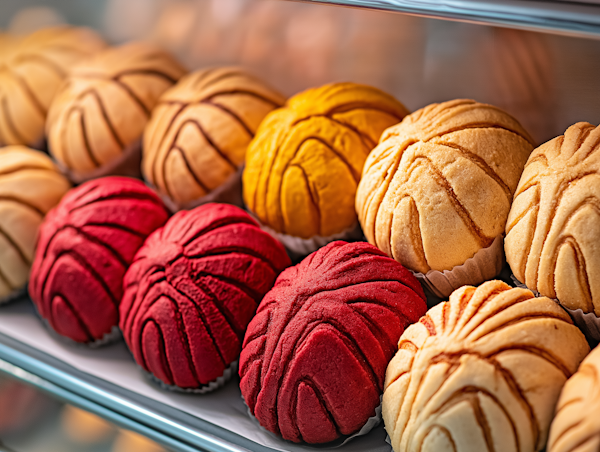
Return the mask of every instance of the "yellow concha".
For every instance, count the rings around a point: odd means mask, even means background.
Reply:
[[[10,295],[14,291],[21,288],[27,281],[34,252],[38,229],[46,213],[55,206],[70,188],[70,184],[66,178],[60,174],[49,157],[41,152],[21,146],[9,146],[0,149],[0,298]]]
[[[367,155],[375,147],[383,130],[400,121],[408,112],[404,106],[390,95],[372,87],[353,83],[336,83],[308,90],[290,98],[285,106],[270,113],[261,124],[254,139],[248,147],[243,178],[245,203],[261,222],[278,232],[307,239],[316,235],[329,236],[343,231],[357,222],[354,204],[356,190]]]

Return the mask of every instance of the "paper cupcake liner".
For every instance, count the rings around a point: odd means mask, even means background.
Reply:
[[[237,371],[238,365],[238,361],[235,361],[226,368],[223,375],[203,386],[199,388],[182,388],[175,385],[168,385],[151,373],[140,367],[143,374],[152,382],[165,390],[173,392],[189,394],[203,394],[211,392],[225,385]]]
[[[26,299],[28,294],[27,283],[24,286],[18,289],[13,290],[10,294],[0,298],[0,306],[8,304],[19,300]]]
[[[137,140],[125,148],[119,157],[91,171],[83,173],[71,170],[58,163],[57,164],[62,173],[75,184],[80,184],[89,180],[111,175],[120,176],[126,176],[141,179],[141,160],[142,156],[141,149],[141,140]]]
[[[152,184],[146,182],[148,186],[157,192],[164,203],[170,211],[174,213],[180,210],[190,210],[201,205],[208,203],[215,202],[231,204],[235,205],[239,207],[243,207],[242,189],[242,177],[244,166],[242,166],[234,173],[222,184],[206,195],[193,201],[182,203],[178,203],[162,193]]]
[[[498,235],[491,245],[478,251],[473,257],[468,259],[464,264],[457,266],[450,270],[439,271],[431,270],[425,274],[418,272],[412,272],[425,288],[437,297],[444,298],[448,297],[453,291],[465,285],[476,285],[494,278],[501,272],[504,260],[503,235]]]
[[[570,316],[575,324],[579,327],[590,342],[596,343],[600,342],[600,318],[598,318],[594,312],[584,313],[582,309],[573,310],[568,308],[561,304],[559,300],[555,298],[550,298],[553,300],[563,308]],[[541,297],[544,296],[535,290],[528,288],[525,284],[520,282],[514,275],[511,275],[511,279],[516,287],[529,290],[537,297]]]
[[[118,326],[113,326],[110,332],[105,334],[103,337],[92,342],[83,343],[75,341],[67,337],[60,334],[54,330],[48,321],[40,316],[42,322],[51,336],[52,336],[59,341],[70,346],[88,349],[94,349],[102,347],[118,341],[122,336],[121,331]]]
[[[369,418],[360,430],[352,435],[346,436],[327,444],[319,445],[303,443],[303,446],[316,449],[336,449],[346,444],[354,438],[366,435],[374,428],[380,424],[382,420],[382,407],[381,402],[375,409],[375,415]],[[245,401],[243,396],[241,397],[246,406],[248,415],[256,426],[262,431],[279,440],[283,440],[281,437],[268,430],[263,427],[251,412]]]
[[[282,243],[290,255],[292,260],[305,257],[315,251],[331,242],[338,240],[355,241],[360,240],[363,236],[362,231],[358,222],[341,232],[325,237],[319,235],[306,239],[286,234],[280,233],[265,225],[251,212],[248,213],[258,222],[261,228]]]

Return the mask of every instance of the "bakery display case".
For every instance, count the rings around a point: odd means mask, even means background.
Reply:
[[[552,218],[562,199],[562,188],[595,172],[596,131],[588,123],[600,124],[600,2],[593,0],[305,0],[4,0],[0,5],[0,139],[0,177],[0,193],[0,451],[304,452],[317,449],[382,452],[410,450],[401,437],[438,429],[427,450],[494,450],[493,441],[514,436],[516,450],[543,450],[549,433],[551,447],[562,444],[569,419],[557,417],[557,427],[522,427],[543,412],[600,337],[593,300],[597,284],[584,272],[591,241],[572,246],[584,229],[596,233],[596,222],[580,217],[596,193],[583,188],[567,196],[566,239],[540,227],[531,239],[559,250],[532,263],[522,237],[532,209]],[[425,418],[403,402],[408,386],[403,375],[421,375],[413,354],[428,355],[439,349],[444,358],[422,358],[422,367],[464,378],[457,355],[477,355],[478,375],[498,382],[481,396],[466,382],[457,382],[484,433],[465,447],[466,430],[457,424],[439,427],[458,398],[440,379],[429,378],[413,393],[439,392],[441,407]],[[346,390],[370,394],[360,405],[329,405],[307,376],[278,373],[277,360],[316,373],[336,362],[328,390],[333,400]],[[538,162],[560,168],[570,165],[566,156],[549,156],[554,142],[539,146],[565,133],[561,153],[585,156],[559,178],[547,179]],[[495,339],[511,358],[488,358],[486,338],[508,327],[528,330],[522,344],[507,332]],[[468,226],[460,239],[439,236],[436,223],[457,213]],[[426,185],[422,176],[389,182],[394,171],[421,175],[427,165],[452,168],[436,176],[437,190]],[[489,320],[508,304],[521,302],[529,315],[511,313],[500,327]],[[524,294],[517,276],[531,289],[562,300],[564,309]],[[431,158],[404,152],[412,144],[426,141],[424,130],[439,141],[428,143]],[[518,386],[536,387],[536,371],[550,375],[535,397],[524,397]],[[533,263],[564,272],[550,283],[538,278]],[[593,352],[575,378],[592,388]],[[446,193],[454,195],[432,215],[409,222]],[[581,389],[570,383],[558,406],[581,401]],[[328,324],[306,348],[304,332],[317,321]],[[489,199],[474,215],[473,179]],[[352,283],[337,268],[348,264],[372,266],[370,272],[352,269]],[[199,294],[190,288],[198,274],[209,279]],[[210,310],[191,317],[190,311],[202,297]],[[481,321],[478,338],[455,339],[476,329],[473,318]],[[383,428],[402,415],[411,426]],[[494,279],[472,292],[457,287]],[[533,202],[530,188],[551,186]],[[338,303],[359,306],[344,318]],[[339,249],[327,243],[339,239],[356,242]],[[234,203],[239,207],[197,206],[209,202]],[[164,296],[162,311],[152,307],[158,292]],[[366,296],[353,285],[376,284]],[[491,427],[481,420],[486,409],[495,418]],[[389,326],[391,314],[401,319],[402,328]],[[492,368],[510,360],[497,379]],[[294,318],[307,299],[315,305]],[[309,140],[319,143],[309,152],[300,152]],[[506,219],[515,233],[504,241]],[[211,234],[225,224],[235,232]],[[457,267],[466,268],[461,276],[446,276]],[[518,182],[524,167],[532,182]],[[301,259],[318,249],[314,263]],[[535,330],[534,317],[549,321]],[[253,316],[265,294],[267,306]],[[192,342],[210,344],[198,352]]]

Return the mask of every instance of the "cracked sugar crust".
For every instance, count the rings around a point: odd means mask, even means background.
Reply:
[[[551,425],[549,439],[547,448],[548,452],[577,452],[596,451],[600,449],[600,418],[598,414],[600,410],[600,349],[596,348],[585,358],[578,370],[567,382],[562,391],[556,408],[555,417]]]
[[[141,138],[143,130],[149,120],[151,111],[161,94],[175,83],[186,72],[181,65],[170,55],[159,48],[149,44],[136,42],[117,47],[107,49],[73,68],[53,103],[48,114],[46,128],[50,152],[63,166],[72,171],[82,173],[90,172],[119,158],[127,148]]]
[[[330,244],[305,258],[301,263],[283,272],[272,289],[265,297],[247,331],[240,360],[241,390],[247,405],[263,427],[293,442],[325,443],[358,431],[375,412],[383,386],[385,368],[394,352],[398,338],[407,326],[416,321],[426,310],[424,294],[416,278],[396,262],[365,242],[349,243],[338,241]]]
[[[543,295],[560,300],[561,304],[570,309],[580,309],[600,315],[600,279],[596,276],[600,270],[600,252],[598,245],[600,238],[600,169],[600,127],[582,122],[569,127],[564,134],[542,145],[533,152],[527,163],[517,189],[506,227],[505,249],[508,262],[517,279]]]
[[[77,342],[88,343],[101,339],[119,323],[118,311],[123,291],[123,278],[137,251],[149,234],[164,224],[168,217],[167,211],[157,195],[140,181],[121,177],[106,177],[85,183],[70,191],[46,217],[40,228],[39,237],[29,284],[29,293],[41,316],[59,333]]]
[[[560,306],[548,298],[536,298],[529,290],[512,288],[499,281],[490,281],[477,288],[466,286],[454,292],[448,301],[433,308],[417,323],[408,328],[400,339],[397,352],[387,368],[382,411],[386,428],[396,452],[540,451],[545,445],[551,419],[562,387],[590,350],[583,335]]]
[[[357,222],[354,204],[356,190],[365,160],[385,129],[401,120],[409,113],[404,106],[390,95],[369,86],[350,83],[335,83],[305,91],[290,98],[285,106],[270,113],[261,124],[254,139],[248,147],[243,178],[244,199],[248,207],[262,223],[278,232],[304,238],[310,238],[316,235],[326,237],[343,231]]]
[[[469,100],[456,100],[440,104],[433,104],[408,116],[399,124],[388,129],[383,133],[379,145],[371,152],[365,164],[356,197],[356,210],[365,235],[370,242],[410,269],[424,273],[430,270],[449,270],[474,256],[477,251],[490,245],[497,236],[503,233],[513,194],[526,161],[533,147],[533,140],[515,119],[496,107]]]
[[[182,388],[200,388],[221,376],[227,367],[238,360],[246,328],[264,295],[272,286],[279,273],[291,263],[282,245],[266,232],[262,231],[254,220],[243,210],[227,204],[207,204],[190,211],[182,211],[173,216],[165,226],[150,236],[136,256],[124,279],[124,294],[120,309],[121,316],[120,325],[126,342],[138,364],[168,385],[175,385]]]
[[[260,80],[241,69],[232,67],[203,70],[187,75],[162,95],[144,132],[143,170],[144,178],[158,188],[162,194],[179,203],[191,202],[207,194],[224,183],[245,161],[246,148],[255,134],[261,121],[270,111],[283,105],[285,98]]]

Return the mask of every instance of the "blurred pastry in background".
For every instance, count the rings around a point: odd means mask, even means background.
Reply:
[[[9,33],[23,36],[35,32],[44,28],[60,26],[67,22],[65,18],[57,9],[46,6],[33,6],[20,9],[11,19],[7,29]]]
[[[60,424],[65,435],[70,440],[82,446],[103,443],[109,441],[114,434],[116,429],[112,424],[101,418],[93,414],[70,405],[65,405],[60,414]]]
[[[131,431],[121,430],[114,441],[111,452],[167,452],[167,450],[151,440],[145,437]]]
[[[146,181],[153,185],[172,210],[190,208],[204,202],[214,201],[229,202],[241,206],[241,168],[245,161],[246,149],[263,119],[270,111],[283,105],[285,98],[260,80],[238,68],[218,68],[198,71],[188,75],[162,95],[144,132],[144,142],[142,172]]]
[[[186,71],[170,54],[151,44],[135,42],[118,47],[109,48],[74,68],[70,73],[51,107],[46,125],[49,151],[69,177],[76,183],[93,178],[108,175],[140,176],[141,143],[142,132],[150,117],[150,112],[163,92],[177,82]]]
[[[0,376],[0,436],[3,440],[10,436],[26,434],[30,431],[35,429],[44,418],[53,415],[57,403],[48,396],[37,390],[33,387],[15,380]]]
[[[97,33],[89,29],[65,26],[41,29],[16,43],[11,43],[8,52],[0,52],[0,101],[4,107],[0,111],[0,145],[20,144],[42,149],[44,143],[44,126],[50,105],[69,70],[73,65],[101,50],[106,45]]]

